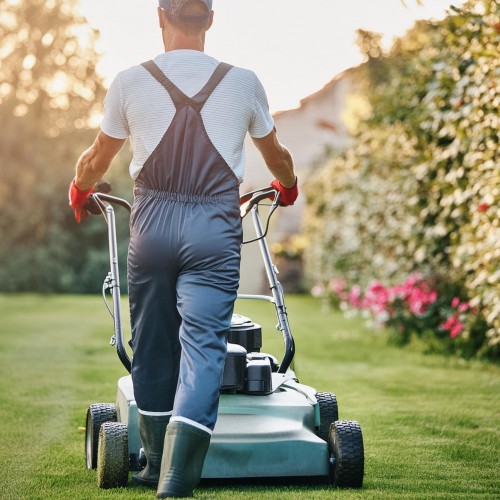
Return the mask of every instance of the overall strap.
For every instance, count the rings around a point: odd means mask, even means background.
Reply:
[[[214,90],[219,84],[228,72],[233,66],[229,64],[221,62],[216,68],[212,75],[206,84],[199,93],[195,95],[192,99],[197,105],[199,110],[201,110],[203,106]]]
[[[168,92],[177,110],[187,105],[191,106],[199,112],[213,91],[231,68],[233,67],[226,63],[219,63],[219,64],[206,84],[201,91],[192,98],[187,96],[177,87],[172,83],[156,64],[154,61],[151,60],[141,64]]]
[[[167,91],[171,97],[174,104],[177,110],[181,109],[183,107],[187,104],[189,104],[190,99],[174,85],[154,62],[151,60],[141,64],[142,65]]]

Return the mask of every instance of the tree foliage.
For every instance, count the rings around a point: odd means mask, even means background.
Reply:
[[[476,308],[478,321],[463,336],[483,351],[498,352],[500,341],[500,185],[499,154],[500,61],[498,57],[500,8],[495,0],[466,2],[462,10],[456,9],[440,23],[420,22],[394,45],[390,53],[382,57],[373,46],[377,38],[363,35],[368,61],[359,70],[359,85],[371,108],[370,117],[360,123],[354,146],[330,161],[311,183],[307,224],[311,243],[306,258],[309,277],[316,282],[340,277],[365,286],[374,278],[390,282],[402,282],[412,272],[421,271],[435,278],[444,293],[460,295]]]
[[[101,79],[96,73],[97,54],[94,48],[98,33],[89,26],[85,19],[76,13],[77,2],[73,1],[53,0],[1,0],[0,37],[1,42],[0,93],[2,108],[16,117],[24,117],[39,128],[44,137],[56,137],[62,133],[87,127],[94,113],[99,111],[104,91]]]
[[[0,0],[0,119],[3,127],[0,136],[0,291],[82,291],[95,290],[106,268],[106,240],[104,224],[75,225],[67,199],[68,185],[73,175],[76,158],[93,139],[92,123],[101,108],[105,90],[96,69],[98,58],[95,48],[97,34],[77,12],[77,0]]]

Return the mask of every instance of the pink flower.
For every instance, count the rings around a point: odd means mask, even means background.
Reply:
[[[450,338],[455,338],[462,332],[464,328],[464,324],[458,320],[457,321],[450,331]]]
[[[450,334],[450,338],[455,338],[462,332],[464,328],[464,324],[459,320],[458,314],[451,316],[443,323],[439,326],[444,330],[448,330]]]
[[[470,306],[469,302],[464,302],[462,303],[458,297],[454,297],[451,303],[451,306],[456,309],[461,313],[467,312],[470,308]]]
[[[445,322],[440,325],[440,329],[441,328],[444,330],[448,330],[453,326],[454,322],[454,316],[450,316]]]
[[[425,280],[415,284],[408,292],[407,300],[409,307],[410,311],[414,314],[421,315],[426,311],[428,306],[436,301],[438,297],[437,291],[431,288],[429,284]]]
[[[389,289],[385,288],[379,281],[373,283],[367,288],[363,302],[363,307],[371,312],[377,316],[381,313],[386,311],[391,298]]]
[[[458,311],[461,312],[465,312],[469,310],[470,306],[471,305],[467,302],[463,303],[460,303],[458,307]]]

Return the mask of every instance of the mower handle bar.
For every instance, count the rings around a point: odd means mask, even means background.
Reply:
[[[295,351],[294,340],[289,325],[282,286],[277,278],[277,270],[271,259],[271,254],[265,238],[271,215],[279,204],[280,194],[273,188],[267,187],[243,194],[240,198],[241,216],[242,218],[251,213],[257,236],[254,241],[258,241],[264,261],[264,265],[270,288],[273,297],[260,297],[268,300],[275,305],[278,322],[277,329],[282,332],[285,345],[285,352],[283,360],[279,368],[279,373],[285,373],[293,359]],[[96,191],[90,196],[89,201],[84,208],[93,214],[103,214],[108,224],[108,235],[110,254],[110,272],[107,277],[103,289],[103,296],[106,288],[110,289],[113,300],[113,312],[105,303],[113,318],[115,334],[112,339],[112,344],[116,343],[117,351],[120,360],[130,374],[131,368],[131,361],[125,348],[121,321],[120,288],[118,264],[118,256],[116,236],[116,226],[113,205],[123,206],[130,214],[132,206],[126,200],[101,192]],[[260,201],[274,197],[265,229],[263,228],[258,210]],[[251,298],[257,296],[241,295],[240,298]]]
[[[124,207],[131,213],[131,207],[130,203],[123,199],[108,194],[111,189],[108,183],[102,183],[96,186],[96,191],[90,197],[84,208],[95,215],[100,215],[105,208],[104,202]],[[241,218],[245,217],[255,205],[266,199],[270,199],[274,196],[273,205],[279,205],[280,193],[271,187],[266,187],[246,193],[240,196],[240,202]],[[100,210],[95,210],[97,206]]]

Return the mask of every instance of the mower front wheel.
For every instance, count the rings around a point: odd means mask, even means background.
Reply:
[[[105,422],[116,422],[117,418],[117,414],[115,405],[111,403],[94,403],[87,409],[85,446],[86,450],[86,461],[87,469],[96,469],[97,465],[97,452],[100,427]]]
[[[349,488],[361,488],[363,483],[364,469],[364,449],[362,433],[359,423],[355,421],[342,420],[334,422],[330,428],[329,440],[331,471],[331,478],[332,482],[335,486]]]
[[[123,487],[127,485],[129,468],[128,443],[128,434],[127,425],[123,423],[111,422],[106,422],[101,425],[99,436],[97,466],[97,479],[98,487],[105,489]]]

